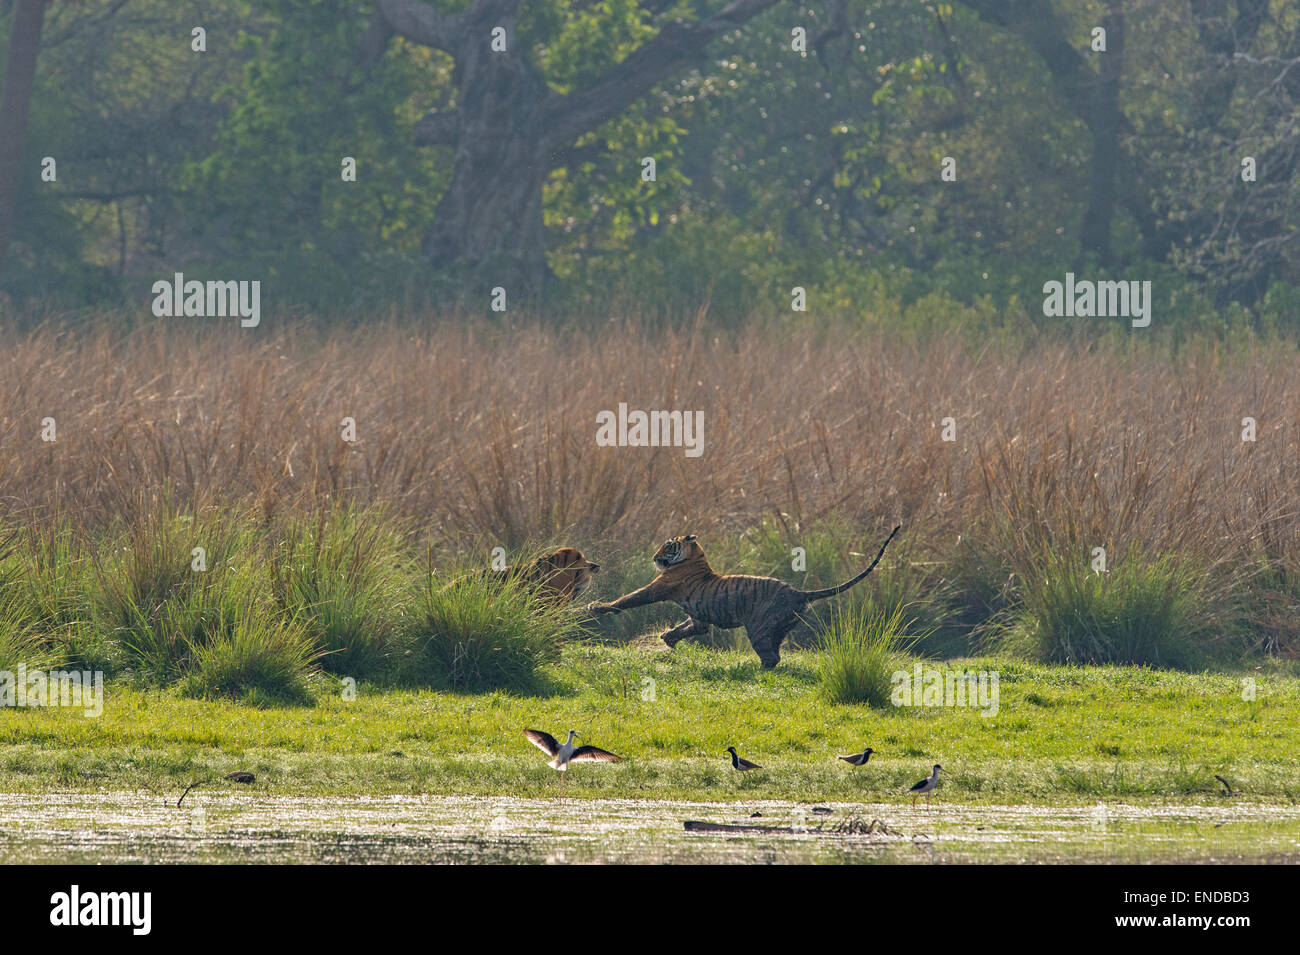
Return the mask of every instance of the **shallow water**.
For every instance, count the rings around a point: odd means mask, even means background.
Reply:
[[[829,803],[830,813],[814,813],[811,806],[779,802],[717,803],[640,800],[577,800],[455,796],[295,797],[195,790],[176,808],[177,794],[132,793],[0,794],[0,863],[775,863],[1122,862],[1300,862],[1300,809],[1216,804],[1193,806],[1102,805],[1071,807],[921,805]],[[789,832],[690,832],[683,821],[785,827]]]

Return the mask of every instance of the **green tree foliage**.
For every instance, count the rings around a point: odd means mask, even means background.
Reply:
[[[1294,121],[1300,99],[1300,0],[953,0],[846,0],[773,8],[715,40],[693,66],[555,155],[544,189],[544,225],[554,292],[568,299],[626,294],[677,313],[710,298],[715,309],[778,302],[797,284],[816,290],[818,307],[857,308],[885,296],[907,304],[937,293],[967,302],[1035,302],[1045,281],[1075,268],[1097,277],[1153,278],[1189,315],[1235,299],[1277,319],[1295,313],[1300,155]],[[17,297],[138,300],[149,279],[183,265],[187,275],[257,273],[272,299],[343,308],[398,295],[446,300],[419,253],[452,170],[452,147],[415,145],[417,123],[431,111],[461,110],[450,56],[398,38],[367,52],[375,5],[361,0],[213,0],[201,17],[163,0],[93,0],[52,6],[38,75],[6,290]],[[591,86],[676,18],[695,21],[719,9],[705,0],[523,0],[514,37],[551,89],[563,95]],[[1091,30],[1109,16],[1123,21],[1116,173],[1108,262],[1093,259],[1080,240],[1089,206],[1101,54],[1090,50]],[[59,183],[40,184],[38,162],[43,155],[59,156]],[[208,53],[190,50],[190,29],[208,29]],[[1242,182],[1241,160],[1256,158],[1258,181]],[[342,158],[356,159],[357,182],[341,180]],[[0,3],[0,45],[7,42],[8,4]],[[955,160],[956,182],[940,178],[943,158]],[[806,30],[807,49],[791,49],[792,29]],[[471,4],[436,1],[439,11],[463,13]],[[655,159],[655,180],[642,178],[644,159]]]
[[[413,145],[411,126],[436,100],[448,82],[449,64],[429,52],[399,42],[374,63],[362,62],[357,45],[368,24],[363,10],[346,0],[275,0],[257,7],[271,22],[264,32],[242,31],[236,42],[248,59],[240,79],[220,93],[228,105],[211,154],[187,167],[187,211],[227,263],[259,264],[289,297],[321,298],[345,304],[401,274],[417,250],[444,182],[445,156]],[[344,158],[355,159],[356,181],[344,181]]]

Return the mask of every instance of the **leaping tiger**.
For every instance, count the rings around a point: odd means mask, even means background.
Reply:
[[[776,578],[747,575],[718,575],[709,565],[695,535],[679,536],[664,543],[652,558],[660,574],[647,585],[608,603],[592,602],[587,609],[593,613],[613,613],[664,601],[676,602],[688,615],[688,619],[660,635],[670,647],[688,637],[704,635],[710,625],[725,629],[743,626],[765,669],[775,667],[779,661],[781,644],[811,602],[841,594],[865,578],[876,566],[901,526],[895,527],[870,565],[858,575],[838,586],[816,591],[802,591]]]

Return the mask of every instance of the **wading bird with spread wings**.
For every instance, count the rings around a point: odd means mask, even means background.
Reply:
[[[622,757],[592,745],[574,746],[574,739],[579,734],[574,730],[568,730],[568,739],[563,745],[559,744],[556,738],[545,732],[526,728],[524,734],[527,739],[553,759],[548,765],[558,771],[567,771],[568,763],[584,761],[613,762],[621,761]]]

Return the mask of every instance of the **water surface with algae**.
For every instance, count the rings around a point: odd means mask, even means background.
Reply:
[[[924,805],[830,803],[818,808],[785,802],[720,803],[618,799],[579,800],[460,796],[296,797],[195,790],[178,810],[175,795],[139,792],[0,794],[0,863],[823,863],[1300,862],[1300,807],[1097,804],[1067,807]],[[773,831],[688,832],[686,820],[742,827],[771,826]]]

